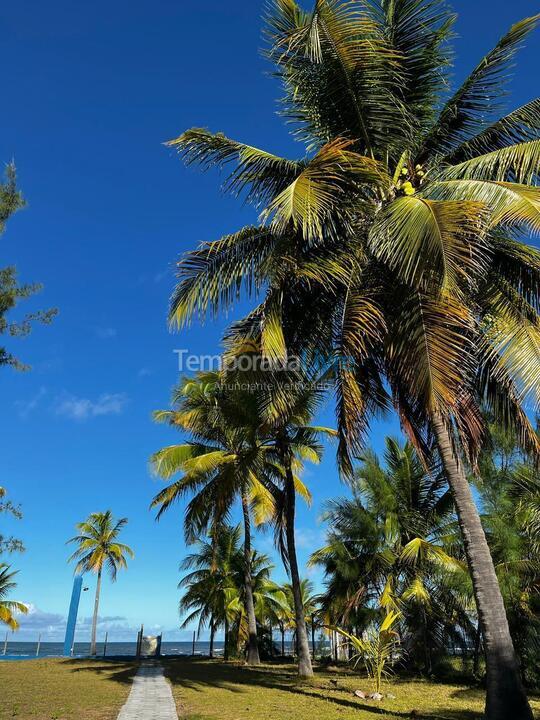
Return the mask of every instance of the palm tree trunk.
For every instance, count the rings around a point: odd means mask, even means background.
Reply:
[[[213,615],[210,620],[210,632],[209,653],[209,657],[212,659],[214,656],[214,639],[215,631],[214,620]]]
[[[93,615],[92,628],[91,640],[90,655],[94,657],[97,653],[96,645],[97,629],[97,625],[99,606],[101,583],[102,570],[101,567],[98,571]]]
[[[285,655],[285,631],[283,626],[280,627],[281,637],[281,656],[284,657]]]
[[[286,539],[294,604],[298,658],[298,672],[301,677],[313,677],[312,665],[310,656],[308,636],[306,627],[296,551],[295,538],[295,508],[296,494],[293,475],[289,456],[285,456],[286,475],[285,486]]]
[[[523,686],[509,628],[504,605],[493,562],[468,480],[461,460],[455,452],[450,431],[440,414],[434,413],[432,422],[445,471],[454,499],[473,586],[486,659],[487,679],[487,690],[485,714],[486,720],[532,720],[533,716]]]
[[[244,522],[244,574],[245,596],[245,607],[248,624],[248,631],[249,635],[247,653],[247,665],[260,665],[260,660],[258,647],[257,628],[257,624],[254,605],[253,590],[251,571],[252,554],[251,547],[251,533],[250,512],[248,499],[245,493],[242,493],[242,506]]]

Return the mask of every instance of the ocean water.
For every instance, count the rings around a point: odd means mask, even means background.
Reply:
[[[63,656],[63,642],[42,642],[39,648],[39,654],[37,654],[37,642],[21,642],[8,640],[6,655],[3,655],[4,643],[0,641],[0,660],[16,660]],[[192,642],[179,641],[175,642],[162,642],[161,655],[190,656],[193,652]],[[105,655],[109,657],[118,656],[136,656],[136,642],[108,642]],[[75,642],[73,657],[85,657],[89,655],[90,649],[90,642]],[[209,654],[209,643],[205,641],[195,641],[195,654],[204,656]],[[223,642],[215,641],[214,646],[215,655],[223,653]],[[97,657],[104,657],[104,643],[97,643]]]

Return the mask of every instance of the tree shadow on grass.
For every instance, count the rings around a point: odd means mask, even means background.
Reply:
[[[94,659],[88,658],[83,659],[75,658],[63,660],[61,664],[72,666],[72,672],[76,673],[83,672],[88,672],[104,676],[111,681],[123,684],[131,684],[139,666],[138,662],[134,660],[130,660],[111,658],[98,658]]]
[[[418,717],[424,720],[479,720],[483,715],[475,711],[452,708],[439,709],[435,711],[418,711],[393,709],[386,704],[376,705],[371,702],[349,697],[352,693],[348,688],[328,687],[329,679],[323,675],[324,671],[318,670],[313,680],[303,682],[298,680],[291,667],[276,667],[248,668],[239,664],[228,664],[206,660],[178,658],[164,660],[165,672],[173,687],[185,688],[197,692],[204,692],[208,687],[217,688],[232,693],[241,694],[251,688],[277,690],[317,701],[330,702],[345,710],[352,710],[390,719]]]

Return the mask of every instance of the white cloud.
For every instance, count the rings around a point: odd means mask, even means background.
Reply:
[[[56,415],[79,421],[95,417],[110,415],[118,415],[122,413],[128,401],[128,397],[122,393],[114,394],[103,394],[94,401],[87,398],[82,398],[70,395],[66,395],[58,399],[55,411]]]
[[[117,336],[117,329],[110,327],[96,327],[95,332],[98,338],[103,339],[109,339],[113,338]]]
[[[43,641],[63,641],[66,628],[66,617],[61,614],[43,611],[32,603],[24,603],[29,607],[28,615],[17,614],[17,618],[20,628],[12,639],[22,641],[35,641],[41,633]],[[98,636],[101,640],[106,631],[109,635],[110,640],[135,641],[139,627],[130,624],[125,616],[98,616]],[[76,642],[84,642],[89,641],[92,627],[92,616],[82,616],[77,619],[76,632]]]
[[[22,419],[26,419],[37,407],[40,403],[43,398],[47,393],[46,388],[42,386],[39,390],[33,397],[28,400],[18,400],[15,402],[15,406],[17,409],[18,414]]]
[[[20,626],[17,637],[30,636],[32,640],[40,633],[46,634],[56,637],[61,635],[65,632],[66,620],[64,616],[60,614],[43,611],[32,603],[25,603],[28,608],[28,615],[17,614],[17,620]]]

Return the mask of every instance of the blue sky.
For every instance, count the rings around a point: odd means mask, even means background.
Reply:
[[[217,353],[224,322],[197,326],[181,335],[170,335],[165,320],[176,258],[199,241],[213,239],[254,219],[253,211],[220,193],[218,173],[185,169],[162,143],[191,126],[204,126],[283,155],[300,156],[304,150],[290,138],[275,109],[279,90],[260,54],[262,0],[187,2],[167,0],[141,0],[82,3],[69,0],[23,0],[3,6],[0,16],[3,112],[0,133],[0,163],[14,158],[28,207],[11,220],[1,242],[1,265],[16,263],[22,280],[44,282],[45,290],[28,308],[58,306],[60,314],[51,327],[36,329],[30,338],[11,344],[14,351],[34,368],[29,374],[2,370],[0,482],[23,507],[24,520],[5,526],[23,538],[28,550],[12,562],[20,570],[17,597],[34,607],[18,639],[34,639],[41,630],[46,640],[61,637],[73,578],[64,541],[74,533],[74,524],[92,511],[108,509],[130,520],[123,539],[134,547],[136,558],[114,586],[105,583],[100,611],[114,639],[130,638],[135,625],[163,628],[167,639],[181,639],[177,628],[178,565],[184,553],[180,507],[157,524],[146,508],[160,485],[148,474],[147,459],[153,451],[175,439],[169,430],[150,423],[151,410],[166,406],[178,373],[175,349],[185,348],[194,353]],[[458,0],[452,4],[459,11],[456,75],[458,81],[513,22],[539,10],[534,0]],[[322,465],[306,474],[315,497],[312,510],[300,510],[298,522],[301,561],[323,540],[318,519],[324,499],[341,492],[331,451]],[[538,95],[536,72],[539,36],[535,35],[522,53],[510,103],[516,105]],[[82,595],[79,640],[88,638],[86,619],[91,613],[93,578],[86,578],[91,591]],[[385,427],[375,426],[372,441],[379,448]],[[257,541],[262,550],[270,551],[270,537]]]

